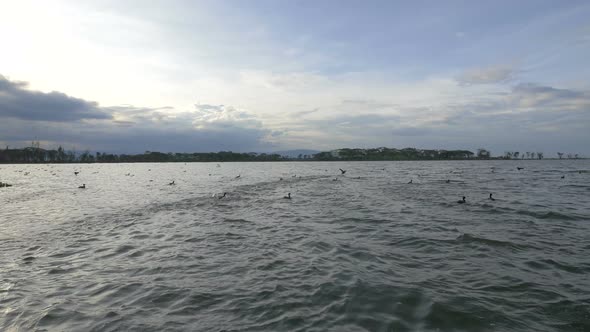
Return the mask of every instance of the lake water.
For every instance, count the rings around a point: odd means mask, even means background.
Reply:
[[[590,162],[585,160],[541,161],[365,162],[218,163],[34,165],[0,165],[0,181],[14,184],[9,188],[0,188],[0,331],[511,331],[590,331]],[[222,200],[211,195],[228,192]],[[465,195],[467,204],[456,204]],[[293,199],[282,199],[289,192]],[[487,199],[492,192],[496,201]]]

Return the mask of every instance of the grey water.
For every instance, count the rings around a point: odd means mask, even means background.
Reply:
[[[585,160],[540,161],[332,162],[251,163],[0,165],[0,180],[14,186],[0,189],[0,331],[590,331],[590,162]],[[466,204],[456,203],[464,195]],[[292,200],[282,198],[291,192]]]

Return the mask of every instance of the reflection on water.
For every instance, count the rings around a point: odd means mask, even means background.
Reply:
[[[516,161],[303,163],[234,163],[154,164],[0,165],[0,181],[14,185],[0,190],[0,330],[46,330],[237,331],[590,331],[590,230],[590,162],[580,161]],[[467,204],[456,204],[465,195]],[[282,199],[290,192],[293,199]]]

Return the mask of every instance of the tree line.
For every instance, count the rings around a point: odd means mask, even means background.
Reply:
[[[401,149],[381,147],[368,149],[346,148],[309,155],[300,155],[296,158],[291,158],[272,153],[239,153],[228,151],[201,153],[167,153],[148,151],[138,154],[117,154],[85,151],[78,153],[74,150],[67,151],[60,146],[56,149],[41,149],[39,142],[33,142],[30,147],[19,149],[8,149],[0,150],[0,163],[122,163],[145,162],[217,162],[250,161],[364,161],[427,160],[454,160],[477,159],[544,159],[544,152],[505,152],[503,156],[493,158],[489,150],[480,147],[475,154],[468,150],[442,150],[407,148]],[[579,159],[578,154],[566,154],[557,152],[559,159],[566,157],[572,159]]]
[[[10,149],[0,150],[0,163],[123,163],[146,162],[218,162],[241,161],[280,161],[287,160],[278,154],[238,153],[227,151],[204,153],[166,153],[146,151],[140,154],[116,154],[84,151],[80,154],[72,150],[66,152],[61,146],[55,150],[48,150],[36,147],[29,147],[21,149]]]
[[[544,152],[520,152],[516,151],[512,152],[513,151],[508,151],[504,153],[504,159],[540,159],[538,160],[544,159]],[[562,159],[565,157],[568,159],[580,159],[579,154],[575,153],[569,153],[557,152],[558,159]]]

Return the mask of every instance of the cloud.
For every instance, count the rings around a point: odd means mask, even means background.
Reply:
[[[9,117],[27,120],[40,121],[65,122],[94,119],[110,119],[112,116],[100,108],[97,103],[75,98],[59,92],[55,92],[46,93],[38,91],[27,90],[28,84],[25,82],[11,81],[0,74],[0,117]]]
[[[523,83],[514,87],[511,94],[508,96],[508,100],[515,106],[526,108],[545,106],[543,107],[553,107],[565,109],[590,109],[590,93],[586,92],[564,89],[559,89],[547,86],[542,86],[530,83]]]
[[[178,110],[171,107],[140,107],[129,105],[102,107],[95,103],[76,98],[57,92],[47,93],[27,90],[27,83],[9,81],[0,75],[0,142],[16,146],[25,144],[35,138],[53,145],[76,146],[78,150],[85,149],[100,151],[124,153],[150,151],[198,152],[228,150],[245,152],[274,149],[272,141],[284,135],[281,131],[269,129],[255,116],[246,110],[224,105],[196,104],[194,109],[186,111]]]
[[[474,68],[466,71],[456,78],[457,82],[461,85],[492,84],[501,83],[507,82],[513,79],[515,75],[515,71],[513,67],[504,65],[500,65],[496,66],[481,68]]]

